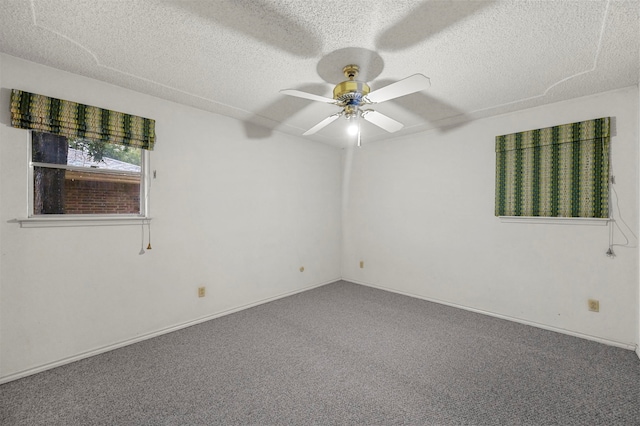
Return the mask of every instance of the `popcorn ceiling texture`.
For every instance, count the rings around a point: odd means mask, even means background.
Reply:
[[[359,64],[372,90],[419,72],[431,78],[431,89],[376,106],[377,110],[405,124],[405,129],[392,135],[369,124],[363,127],[363,138],[378,140],[458,124],[466,121],[638,84],[639,1],[628,1],[363,1],[314,0],[306,1],[149,1],[107,0],[62,1],[53,0],[1,1],[0,6],[0,52],[37,62],[162,98],[243,120],[248,137],[268,137],[274,129],[297,136],[338,110],[333,106],[282,96],[279,89],[292,88],[330,97],[333,86],[340,81],[342,67],[352,62]],[[337,121],[310,138],[342,147],[346,141],[344,120]]]

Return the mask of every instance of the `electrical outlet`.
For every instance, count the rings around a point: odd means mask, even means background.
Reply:
[[[362,270],[364,267],[364,261],[360,261],[359,264],[359,266]]]
[[[588,307],[589,311],[595,312],[599,312],[599,301],[594,299],[589,299],[588,302]]]
[[[205,297],[206,293],[206,287],[203,286],[198,288],[198,297]]]
[[[300,272],[304,272],[304,268],[305,270],[304,266],[302,266],[299,268]]]

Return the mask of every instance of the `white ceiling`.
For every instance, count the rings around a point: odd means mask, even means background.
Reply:
[[[640,1],[593,0],[427,1],[395,0],[213,0],[209,1],[147,0],[0,0],[0,52],[242,120],[249,138],[267,138],[274,129],[297,136],[340,109],[336,106],[282,95],[279,89],[297,89],[332,98],[332,87],[344,79],[341,69],[352,62],[361,66],[360,80],[367,81],[373,90],[420,72],[431,79],[430,89],[376,105],[375,109],[405,124],[404,129],[391,135],[369,123],[363,123],[362,141],[380,140],[431,129],[443,131],[475,119],[638,84],[639,75]],[[338,146],[349,144],[345,120],[338,120],[308,138]]]

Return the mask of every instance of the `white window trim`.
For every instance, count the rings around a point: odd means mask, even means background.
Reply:
[[[23,228],[62,227],[95,226],[115,226],[138,225],[150,222],[149,209],[150,176],[149,171],[150,154],[148,150],[142,150],[142,162],[140,175],[142,180],[140,187],[140,214],[68,215],[61,214],[43,215],[33,215],[34,187],[34,167],[51,167],[51,165],[32,161],[32,132],[30,130],[27,147],[27,155],[29,166],[27,170],[28,176],[28,199],[26,217],[14,219]],[[56,168],[88,172],[86,168],[62,165]],[[89,173],[108,173],[113,174],[113,172],[92,169],[88,169]],[[125,175],[132,174],[127,172],[116,172]]]
[[[82,215],[73,215],[71,218],[64,215],[47,215],[44,217],[36,216],[25,218],[19,218],[15,220],[23,228],[63,227],[94,226],[115,226],[138,225],[149,223],[153,218],[142,216],[135,216],[117,215],[113,216],[101,215],[92,215],[88,216]]]

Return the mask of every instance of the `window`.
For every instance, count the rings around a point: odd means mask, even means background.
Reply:
[[[11,125],[16,128],[32,130],[30,142],[30,190],[28,219],[19,221],[22,226],[38,226],[56,222],[55,226],[73,226],[77,223],[111,224],[124,223],[123,219],[148,220],[146,169],[149,156],[148,151],[153,150],[155,142],[155,120],[133,115],[14,89],[11,93]]]
[[[31,204],[29,216],[48,215],[145,215],[144,150],[139,148],[77,138],[68,138],[63,136],[33,131],[31,141],[31,165],[30,169],[31,185]]]
[[[495,216],[501,216],[584,218],[609,218],[609,169],[610,117],[597,119],[511,134],[496,137],[496,183]]]

